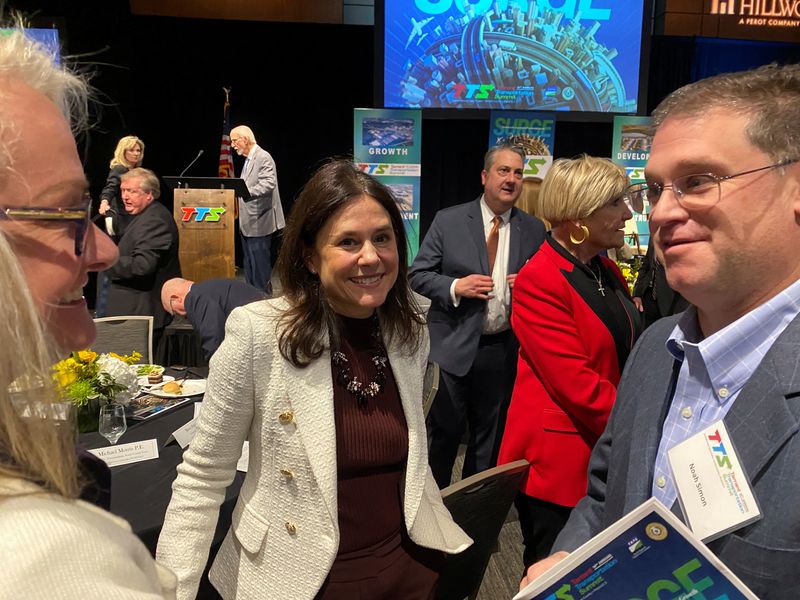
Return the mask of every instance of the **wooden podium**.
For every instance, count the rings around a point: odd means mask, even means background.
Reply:
[[[174,218],[179,231],[179,255],[183,277],[197,282],[217,278],[235,278],[235,254],[234,237],[236,196],[250,197],[242,179],[189,177],[163,177],[164,181],[174,190]]]

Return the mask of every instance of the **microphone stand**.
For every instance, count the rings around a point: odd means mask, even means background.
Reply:
[[[194,164],[200,157],[204,152],[204,151],[205,150],[201,149],[196,156],[179,175],[178,178],[181,178]],[[180,181],[179,184],[180,186]]]

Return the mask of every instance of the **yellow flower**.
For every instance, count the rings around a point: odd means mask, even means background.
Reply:
[[[58,371],[55,376],[57,381],[60,386],[65,388],[69,385],[73,383],[77,380],[77,374],[72,371]]]
[[[77,374],[74,368],[75,362],[71,357],[70,359],[62,360],[54,366],[54,377],[60,386],[65,387],[74,382],[77,378]]]
[[[98,356],[96,352],[87,349],[83,350],[77,352],[78,357],[81,361],[85,363],[89,363],[93,362]]]
[[[129,365],[136,364],[142,356],[139,352],[135,351],[128,355],[120,355],[113,352],[109,352],[109,356],[119,360]]]

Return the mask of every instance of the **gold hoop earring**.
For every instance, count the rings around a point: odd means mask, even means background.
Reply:
[[[576,245],[579,245],[585,242],[588,238],[590,233],[588,227],[582,224],[580,227],[585,237],[579,240],[575,238],[573,233],[570,233],[569,237],[571,242]]]

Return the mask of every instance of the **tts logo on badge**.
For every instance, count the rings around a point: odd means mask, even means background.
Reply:
[[[721,439],[721,436],[718,430],[715,430],[714,434],[708,435],[709,444],[717,463],[719,467],[727,467],[728,469],[732,469],[732,465],[726,449]]]
[[[181,207],[182,215],[182,222],[188,222],[192,221],[199,222],[219,222],[221,217],[227,210],[223,207]]]

